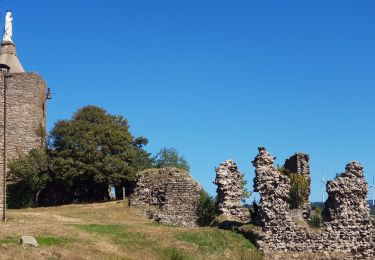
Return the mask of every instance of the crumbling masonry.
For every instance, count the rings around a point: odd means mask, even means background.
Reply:
[[[249,209],[245,208],[241,203],[241,199],[243,195],[244,190],[243,185],[242,175],[239,171],[237,166],[232,160],[228,160],[220,164],[220,165],[216,170],[216,178],[214,182],[217,186],[217,201],[219,213],[224,216],[227,220],[236,221],[242,221],[246,222],[250,221],[250,214]]]
[[[180,169],[172,168],[164,168],[162,169],[147,169],[137,174],[137,183],[134,193],[130,199],[130,206],[134,206],[143,207],[148,216],[152,217],[157,221],[164,224],[170,224],[184,226],[195,226],[198,218],[197,213],[197,208],[199,201],[201,187],[191,176],[188,172]]]
[[[295,220],[290,212],[287,202],[290,184],[287,176],[281,174],[274,165],[275,158],[268,153],[265,148],[261,147],[253,163],[255,169],[254,189],[260,193],[259,213],[262,230],[257,236],[256,243],[260,250],[264,252],[325,252],[329,255],[333,253],[343,253],[346,259],[375,259],[375,232],[366,201],[367,191],[367,184],[364,178],[363,167],[357,162],[352,162],[347,165],[344,173],[340,175],[334,180],[327,183],[327,191],[329,195],[326,205],[326,220],[319,232]]]

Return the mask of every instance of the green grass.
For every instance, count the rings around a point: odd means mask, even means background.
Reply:
[[[109,225],[101,224],[91,224],[87,225],[74,225],[78,228],[89,233],[103,235],[107,236],[111,241],[117,244],[122,245],[127,245],[131,244],[138,247],[142,247],[146,245],[149,246],[152,242],[145,239],[145,235],[137,232],[129,231],[128,226],[124,225],[120,225],[108,224]]]
[[[145,234],[140,233],[129,230],[129,226],[122,225],[88,224],[90,225],[74,225],[78,228],[89,233],[94,234],[102,235],[102,238],[107,238],[112,242],[121,246],[127,247],[130,246],[137,248],[147,248],[159,255],[161,259],[166,260],[181,260],[190,259],[185,256],[183,252],[174,248],[163,248],[159,246],[157,242],[146,239]],[[167,227],[165,225],[156,224],[162,227]],[[151,223],[146,225],[156,226],[152,223]]]
[[[248,249],[255,249],[254,245],[249,241],[247,240],[241,235],[237,233],[223,230],[215,229],[209,229],[199,232],[187,232],[176,235],[177,240],[183,241],[195,244],[199,248],[200,252],[204,254],[211,253],[218,253],[222,252],[227,249],[233,249],[237,247]]]
[[[125,226],[123,225],[108,225],[94,224],[91,224],[87,225],[74,225],[78,228],[89,233],[93,233],[105,235],[123,235],[125,231]]]
[[[39,246],[56,246],[65,245],[65,244],[73,242],[73,239],[60,237],[36,237],[37,243],[38,241]]]
[[[18,239],[14,237],[8,237],[10,236],[6,237],[5,238],[0,240],[0,244],[19,244],[19,239]]]
[[[160,258],[163,260],[186,260],[193,259],[187,256],[181,251],[174,248],[164,248],[166,249],[162,249],[161,252],[162,257]]]
[[[36,237],[37,243],[38,241],[39,246],[54,246],[65,245],[65,244],[73,242],[75,240],[68,238],[58,237],[54,237],[38,236],[40,237]],[[19,239],[15,237],[4,237],[6,238],[0,240],[0,245],[2,244],[19,245],[20,243]]]
[[[168,227],[175,228],[179,228],[180,226],[168,224],[164,224],[156,222],[151,222],[153,223],[149,223],[145,224],[145,225],[153,227]]]

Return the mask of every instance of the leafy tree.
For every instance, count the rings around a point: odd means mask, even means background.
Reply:
[[[158,153],[153,159],[155,168],[173,167],[189,171],[190,167],[188,163],[184,157],[180,155],[176,149],[172,148],[162,148]]]
[[[197,212],[198,218],[197,222],[199,226],[208,226],[212,223],[215,218],[217,212],[216,211],[216,200],[205,191],[202,189],[200,193],[200,197],[198,206],[197,208]]]
[[[245,175],[243,174],[241,174],[240,179],[241,177],[242,191],[241,201],[244,203],[246,202],[246,199],[250,197],[252,193],[248,191],[247,187],[246,189],[247,181],[245,178]]]
[[[8,187],[8,203],[11,208],[38,206],[40,194],[51,181],[51,177],[49,174],[49,159],[45,150],[43,149],[33,149],[29,154],[21,156],[18,160],[10,161],[8,165],[9,167],[8,180],[9,184]]]
[[[54,176],[55,185],[60,187],[65,192],[67,196],[75,200],[93,200],[102,199],[107,196],[107,190],[109,185],[123,185],[125,186],[134,181],[135,172],[151,166],[151,162],[148,153],[141,148],[149,142],[144,137],[134,138],[129,131],[128,121],[121,116],[116,116],[108,114],[104,109],[94,106],[86,106],[76,112],[71,120],[61,120],[56,123],[50,134],[49,140],[49,144],[51,159],[51,169]]]
[[[308,180],[302,175],[295,173],[289,173],[288,176],[290,180],[291,188],[290,186],[289,203],[292,209],[293,208],[299,208],[306,202],[306,198],[308,197],[309,188],[310,184]]]

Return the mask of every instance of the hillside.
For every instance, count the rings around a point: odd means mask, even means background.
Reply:
[[[260,259],[257,251],[253,249],[253,245],[240,235],[229,231],[220,230],[213,228],[184,228],[157,224],[139,217],[139,212],[133,208],[128,208],[127,204],[115,202],[102,203],[18,210],[9,210],[9,219],[7,223],[0,225],[0,251],[1,259]],[[21,235],[30,235],[36,237],[40,244],[39,248],[31,248],[25,249],[17,243]]]

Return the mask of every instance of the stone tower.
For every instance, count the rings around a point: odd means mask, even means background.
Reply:
[[[47,97],[45,81],[36,73],[25,72],[16,54],[16,47],[12,39],[12,20],[6,20],[4,39],[1,45],[0,60],[0,160],[0,208],[3,221],[6,221],[6,186],[7,164],[10,160],[15,159],[34,148],[38,148],[43,147],[45,142],[46,122],[46,103]]]

